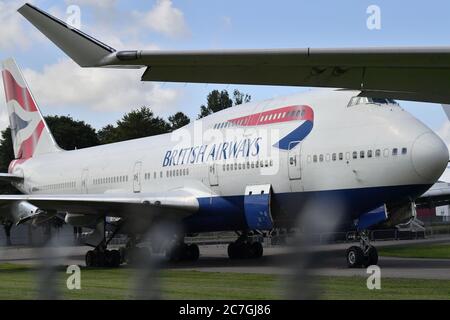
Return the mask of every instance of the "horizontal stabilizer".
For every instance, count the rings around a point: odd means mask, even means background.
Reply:
[[[27,3],[18,10],[22,15],[56,45],[82,67],[99,66],[102,59],[116,51],[113,48],[99,41],[77,29],[70,26],[64,22]]]

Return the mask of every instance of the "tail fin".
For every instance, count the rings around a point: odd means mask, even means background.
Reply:
[[[61,151],[50,132],[44,119],[42,116],[34,99],[19,68],[13,59],[9,59],[2,62],[2,75],[8,112],[15,158],[18,159],[27,159],[36,155]]]

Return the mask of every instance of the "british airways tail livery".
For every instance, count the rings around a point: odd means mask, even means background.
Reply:
[[[241,105],[218,112],[168,134],[72,151],[63,151],[56,145],[20,72],[12,60],[6,60],[2,70],[16,159],[12,162],[8,173],[0,174],[0,179],[12,182],[24,195],[0,195],[0,203],[8,209],[8,218],[18,223],[31,222],[37,224],[63,211],[67,223],[89,227],[101,224],[106,216],[120,218],[116,231],[125,232],[131,230],[134,236],[144,232],[153,222],[168,219],[181,223],[183,230],[174,235],[174,246],[168,255],[174,260],[199,259],[198,245],[184,245],[184,235],[215,231],[237,231],[241,236],[227,248],[230,258],[257,258],[263,254],[262,246],[251,234],[270,230],[278,226],[293,226],[299,215],[315,214],[307,209],[313,204],[325,204],[321,209],[333,211],[338,203],[342,219],[354,223],[361,236],[361,247],[353,246],[347,252],[348,266],[353,267],[378,263],[376,250],[368,241],[366,230],[377,223],[401,224],[415,215],[415,200],[435,183],[446,167],[449,157],[447,147],[435,133],[400,107],[391,97],[408,95],[429,101],[430,92],[411,84],[411,90],[396,91],[399,83],[384,83],[367,78],[372,88],[353,90],[351,66],[328,73],[328,67],[304,66],[298,75],[299,85],[304,85],[303,76],[308,72],[311,83],[348,89],[313,91],[296,95]],[[81,66],[152,66],[143,74],[143,80],[198,81],[284,84],[275,71],[271,80],[254,65],[251,57],[268,63],[270,69],[275,64],[291,63],[297,68],[294,57],[305,60],[298,52],[174,53],[119,52],[27,3],[19,11]],[[117,250],[107,250],[108,239],[104,238],[86,256],[87,266],[119,265],[123,259]],[[235,72],[221,74],[226,78],[220,79],[208,71],[219,68],[220,60],[231,68],[242,67],[241,79],[233,79]],[[335,52],[332,61],[345,62],[349,54]],[[188,80],[186,71],[195,59],[198,69]],[[428,54],[404,52],[414,56],[414,63],[421,59],[427,60]],[[126,256],[130,256],[136,241],[131,241]],[[366,53],[362,52],[358,64],[364,63]],[[379,98],[383,91],[389,98]],[[287,79],[293,79],[285,68]]]

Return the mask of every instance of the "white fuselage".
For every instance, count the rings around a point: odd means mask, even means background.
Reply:
[[[190,190],[198,199],[209,199],[218,197],[231,200],[234,204],[244,193],[246,186],[270,184],[279,212],[285,212],[298,205],[305,195],[333,193],[344,197],[349,204],[349,213],[353,216],[387,202],[417,197],[436,181],[444,169],[448,160],[448,151],[444,143],[426,126],[394,103],[381,104],[364,102],[349,106],[349,101],[360,93],[353,91],[336,91],[323,90],[236,106],[194,122],[172,133],[84,149],[41,155],[14,166],[13,172],[25,176],[24,183],[17,186],[27,194],[132,193],[160,192],[183,188]],[[278,122],[286,115],[274,113],[272,121],[260,121],[254,126],[245,123],[245,117],[252,115],[264,119],[264,113],[288,106],[309,106],[314,112],[312,129],[300,141],[287,148],[278,148],[276,143],[297,129],[302,121]],[[244,117],[242,125],[220,125]],[[210,210],[222,210],[211,206]]]

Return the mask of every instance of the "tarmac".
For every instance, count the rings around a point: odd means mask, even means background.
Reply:
[[[311,274],[329,276],[357,276],[368,277],[366,268],[356,269],[350,269],[346,267],[345,252],[352,243],[341,243],[337,244],[313,245],[304,250],[298,250],[294,247],[270,246],[264,248],[264,255],[261,259],[253,260],[230,260],[227,255],[227,245],[200,245],[200,259],[195,262],[170,263],[165,261],[162,256],[156,256],[162,269],[177,270],[194,270],[204,272],[228,272],[285,275],[297,273],[301,270],[307,270]],[[32,265],[42,264],[48,262],[50,258],[56,259],[57,263],[61,265],[77,264],[84,267],[84,254],[92,248],[83,246],[71,246],[42,248],[20,247],[0,247],[0,263],[14,263]],[[386,257],[380,256],[378,265],[384,277],[395,278],[432,279],[450,280],[450,259],[427,259]],[[379,248],[389,246],[401,246],[422,243],[450,243],[450,236],[416,240],[379,241],[371,243]]]

